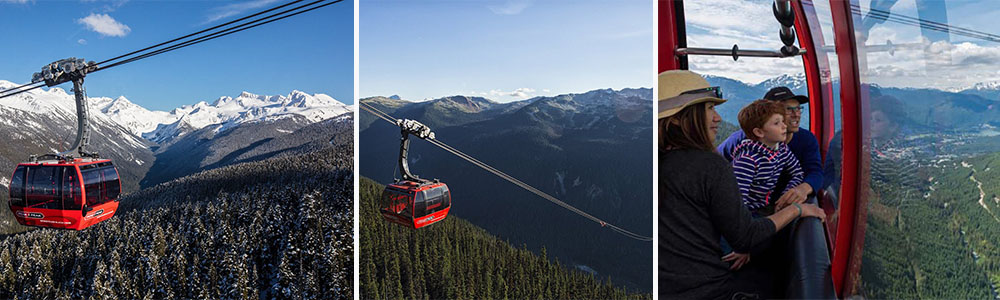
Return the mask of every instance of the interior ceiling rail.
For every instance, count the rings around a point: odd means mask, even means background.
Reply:
[[[763,57],[780,58],[796,56],[805,54],[806,50],[800,50],[795,53],[790,55],[786,54],[781,51],[771,50],[747,50],[739,49],[737,45],[734,44],[733,48],[729,49],[721,48],[695,48],[691,47],[683,48],[679,48],[675,51],[675,55],[680,56],[698,55],[715,56],[731,56],[736,61],[740,57]]]

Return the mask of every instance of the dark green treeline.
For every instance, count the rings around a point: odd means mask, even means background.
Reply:
[[[560,264],[558,260],[548,261],[544,247],[538,256],[523,247],[519,249],[460,218],[451,215],[443,221],[418,230],[414,230],[384,221],[378,212],[377,199],[385,187],[363,176],[360,181],[360,295],[362,299],[612,299],[650,299],[652,295],[630,293],[611,284],[610,278],[600,281],[587,273],[571,270]],[[456,204],[463,199],[455,199]]]

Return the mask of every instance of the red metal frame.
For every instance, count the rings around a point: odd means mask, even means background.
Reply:
[[[662,73],[663,71],[680,69],[680,60],[674,54],[678,44],[678,37],[676,25],[677,19],[675,15],[675,1],[667,0],[659,0],[658,5],[658,72]]]
[[[800,1],[791,1],[792,7],[795,14],[795,27],[800,46],[805,52],[802,56],[809,97],[810,117],[810,130],[818,139],[821,155],[821,162],[825,161],[830,139],[834,134],[832,100],[832,84],[828,83],[824,87],[821,78],[821,69],[829,69],[829,62],[826,51],[822,51],[821,47],[825,44],[819,22],[812,22],[808,20],[818,20],[814,9],[806,11]],[[829,218],[837,212],[826,191],[817,191],[816,193],[819,204]],[[837,221],[830,221],[824,229],[829,257],[833,257],[833,246],[835,242],[834,230],[827,226],[835,225]],[[814,40],[820,44],[820,48],[816,47]],[[814,32],[819,34],[814,36]]]
[[[864,131],[862,118],[863,114],[863,103],[860,96],[861,89],[853,19],[849,2],[841,0],[830,0],[830,4],[841,80],[842,145],[843,150],[839,224],[837,230],[837,242],[835,246],[832,268],[834,283],[839,295],[852,295],[856,293],[856,279],[860,269],[866,223],[867,204],[864,194],[868,183],[861,179],[865,178],[865,165],[861,163],[865,156],[862,135]]]
[[[415,211],[411,209],[409,217],[380,207],[380,212],[387,221],[416,229],[427,226],[445,219],[451,207],[451,197],[449,188],[448,193],[449,202],[447,207],[439,211],[419,217],[414,215]],[[415,193],[435,188],[443,187],[447,189],[447,187],[444,183],[420,184],[414,182],[404,181],[391,184],[386,187],[387,190],[392,189],[396,190],[407,195],[407,199],[409,207],[414,208]]]
[[[91,207],[87,215],[83,215],[82,209],[73,210],[61,209],[45,209],[16,206],[9,202],[9,207],[20,225],[42,227],[81,230],[113,217],[120,203],[116,199]],[[81,199],[81,207],[86,206],[86,190],[80,170],[80,166],[109,162],[111,160],[93,160],[87,161],[79,159],[72,161],[62,161],[54,163],[39,162],[35,163],[22,163],[17,166],[34,166],[73,167],[80,187]],[[12,172],[11,181],[12,186],[14,177]],[[120,175],[118,181],[121,187]],[[117,168],[113,166],[117,174]]]

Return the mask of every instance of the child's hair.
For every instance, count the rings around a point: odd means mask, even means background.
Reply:
[[[738,114],[738,120],[741,128],[749,139],[758,140],[753,131],[754,128],[763,128],[766,123],[774,114],[778,114],[784,116],[786,109],[783,103],[778,101],[773,101],[760,99],[753,102],[741,109]]]

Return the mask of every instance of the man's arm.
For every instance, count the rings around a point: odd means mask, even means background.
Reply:
[[[736,146],[744,139],[745,139],[745,135],[742,130],[738,130],[732,134],[723,142],[719,144],[716,150],[720,154],[728,161],[733,161],[732,153]]]
[[[800,130],[796,135],[797,151],[793,151],[800,164],[804,174],[804,182],[809,184],[810,193],[815,192],[822,188],[823,180],[823,170],[818,142],[815,136],[810,132],[806,130]]]

